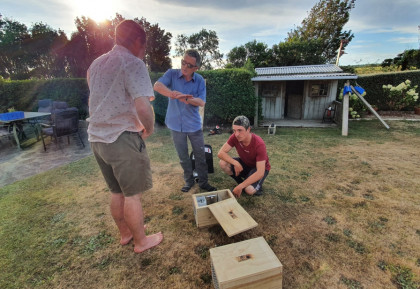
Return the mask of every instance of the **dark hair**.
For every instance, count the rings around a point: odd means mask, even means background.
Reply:
[[[196,59],[196,64],[194,64],[198,67],[202,66],[201,65],[201,57],[197,50],[193,49],[189,49],[185,51],[184,55],[187,55]]]
[[[249,119],[245,116],[241,115],[242,116],[237,116],[234,120],[232,124],[232,125],[243,126],[246,130],[250,127],[250,123]]]
[[[140,39],[142,44],[146,44],[146,34],[142,26],[136,22],[132,20],[124,20],[118,24],[115,30],[115,44],[123,46],[127,48],[131,46],[137,39]]]

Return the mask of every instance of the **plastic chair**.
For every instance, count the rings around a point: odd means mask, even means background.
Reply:
[[[38,112],[51,112],[53,108],[53,101],[50,99],[42,99],[38,101]]]
[[[42,99],[38,101],[38,112],[44,112],[51,113],[53,108],[53,101],[50,99]],[[29,123],[32,125],[40,124],[41,125],[45,124],[50,125],[51,125],[51,116],[47,116],[42,118],[34,120],[30,120]]]
[[[54,118],[54,115],[59,112],[63,111],[69,108],[67,102],[61,101],[53,101],[52,106],[51,117]]]
[[[68,109],[69,108],[67,102],[61,101],[54,101],[52,104],[52,112],[59,111],[66,109]]]
[[[68,144],[70,144],[70,135],[78,134],[80,140],[84,148],[85,146],[81,137],[79,129],[79,114],[77,108],[69,108],[58,112],[54,113],[53,124],[50,126],[46,127],[41,130],[41,136],[43,143],[44,147],[44,151],[46,151],[46,147],[44,137],[44,135],[54,138],[56,143],[58,143],[59,147],[61,148],[60,144],[57,139],[64,136],[67,136]]]

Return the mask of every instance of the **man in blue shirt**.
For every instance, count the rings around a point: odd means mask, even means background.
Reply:
[[[184,178],[185,184],[180,190],[187,193],[194,185],[194,181],[192,165],[189,156],[187,138],[190,140],[195,160],[195,166],[198,177],[198,183],[201,189],[208,191],[214,191],[217,189],[208,183],[208,170],[205,157],[204,144],[204,140],[202,128],[202,121],[199,112],[199,107],[204,107],[206,100],[206,89],[204,77],[196,73],[201,64],[201,58],[197,50],[189,49],[185,53],[181,62],[181,69],[170,69],[154,84],[154,90],[160,94],[169,98],[165,123],[170,130],[179,159],[184,172]]]

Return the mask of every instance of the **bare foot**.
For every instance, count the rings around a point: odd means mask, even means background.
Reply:
[[[125,237],[121,237],[120,241],[120,245],[124,245],[122,246],[129,244],[133,238],[133,237],[130,233],[130,235]],[[144,225],[144,230],[146,230],[147,226],[148,225]]]
[[[124,245],[122,246],[129,244],[133,238],[133,236],[131,235],[125,238],[121,237],[120,241],[120,245]]]
[[[160,232],[152,235],[146,236],[146,239],[143,241],[141,246],[135,246],[134,248],[134,252],[137,253],[141,253],[156,246],[160,244],[163,239],[163,234]]]

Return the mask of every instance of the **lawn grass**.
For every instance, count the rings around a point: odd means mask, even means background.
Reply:
[[[267,135],[267,130],[255,130],[267,143],[272,170],[266,180],[263,197],[241,197],[238,201],[259,224],[256,228],[229,238],[219,226],[196,229],[191,194],[200,192],[196,185],[190,193],[182,193],[182,172],[168,131],[162,128],[147,140],[147,148],[151,157],[154,176],[154,188],[142,195],[148,233],[164,232],[163,244],[141,254],[134,254],[132,244],[123,247],[119,245],[117,231],[109,212],[109,194],[93,156],[4,187],[0,189],[0,288],[212,288],[209,249],[214,247],[263,236],[283,264],[283,288],[420,288],[420,122],[389,121],[391,129],[387,130],[377,121],[351,121],[348,137],[343,137],[339,128],[317,129],[278,128],[275,135]],[[225,131],[222,135],[206,136],[205,141],[213,147],[215,173],[210,175],[210,183],[221,189],[233,189],[234,181],[223,175],[217,167],[217,152],[230,135]]]

